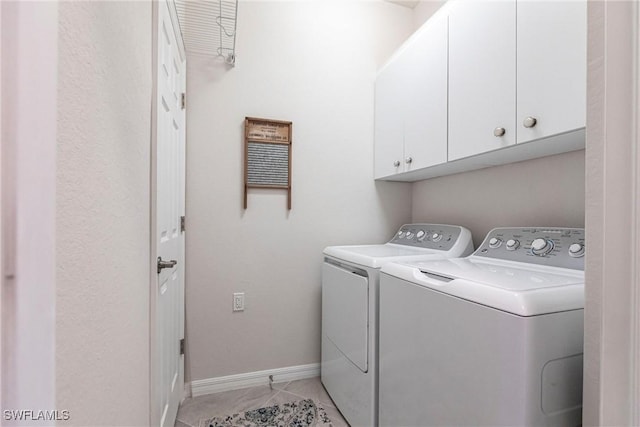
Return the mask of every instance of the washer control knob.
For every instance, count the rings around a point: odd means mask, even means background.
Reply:
[[[502,240],[502,239],[495,237],[494,237],[489,240],[489,247],[492,248],[496,248],[500,247],[503,241]]]
[[[568,251],[570,256],[576,258],[584,256],[585,250],[585,248],[583,244],[577,243],[575,243],[570,245]]]
[[[543,256],[547,254],[552,250],[554,246],[552,241],[542,238],[537,238],[532,242],[531,247],[533,254],[539,256]]]
[[[432,241],[437,242],[441,240],[442,240],[442,234],[438,233],[433,233],[431,237]]]
[[[520,246],[520,242],[517,240],[513,239],[509,239],[506,243],[506,249],[510,251],[514,251],[515,250]]]
[[[406,236],[407,239],[411,239],[414,235],[415,234],[411,231],[407,231]]]
[[[404,230],[400,230],[397,234],[397,237],[401,239],[404,238],[405,233]]]
[[[421,241],[425,239],[426,234],[424,230],[420,230],[416,233],[416,237],[418,241]]]

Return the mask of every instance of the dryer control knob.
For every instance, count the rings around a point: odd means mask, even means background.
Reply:
[[[572,257],[576,257],[576,258],[584,256],[585,250],[584,245],[579,243],[575,243],[570,245],[568,251],[570,256]]]
[[[533,254],[539,256],[543,256],[547,254],[552,250],[554,246],[552,241],[542,238],[537,238],[532,242],[531,247]]]
[[[424,240],[426,233],[425,234],[424,230],[419,230],[416,234],[417,240],[420,241]]]
[[[494,237],[489,240],[489,247],[492,248],[496,248],[500,247],[503,241],[499,238]]]
[[[509,239],[506,243],[506,249],[510,251],[516,250],[519,247],[520,243],[518,240],[513,239]]]
[[[437,233],[433,233],[431,237],[432,241],[437,242],[441,240],[442,240],[442,234]]]

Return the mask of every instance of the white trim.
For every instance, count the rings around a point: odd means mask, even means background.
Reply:
[[[156,314],[157,298],[157,240],[156,236],[157,224],[156,204],[157,180],[157,89],[158,81],[157,77],[158,57],[158,34],[160,10],[159,12],[160,2],[152,1],[152,85],[153,89],[151,103],[151,142],[150,193],[149,209],[150,213],[150,233],[149,286],[149,323],[150,327],[149,342],[149,353],[150,357],[149,370],[149,426],[159,426],[161,421],[160,400],[161,391],[157,376],[159,368],[159,361],[157,355],[158,337]]]
[[[636,261],[632,263],[632,278],[633,282],[632,291],[633,298],[631,311],[634,316],[632,330],[632,339],[631,370],[633,377],[631,397],[632,406],[631,411],[631,419],[632,425],[640,425],[640,266],[638,262],[640,255],[640,208],[638,207],[640,187],[640,150],[637,145],[640,140],[640,85],[637,81],[640,77],[640,8],[635,1],[633,5],[634,19],[633,37],[634,43],[634,68],[633,72],[634,92],[633,107],[635,111],[633,115],[633,128],[634,132],[633,139],[636,143],[633,147],[633,172],[634,178],[632,194],[636,195],[636,200],[632,205],[633,213],[632,248],[631,259]]]
[[[186,53],[184,44],[184,40],[181,27],[179,21],[175,1],[173,0],[166,0],[168,4],[169,13],[177,40],[178,49],[182,60],[185,61],[186,59]]]
[[[273,376],[273,383],[281,383],[298,380],[317,377],[320,375],[320,363],[313,363],[315,364],[302,365],[259,371],[200,380],[191,381],[191,392],[193,397],[220,392],[240,389],[262,385],[269,385],[269,376]]]
[[[637,311],[640,307],[637,254],[639,249],[638,172],[638,75],[638,11],[635,2],[609,2],[589,1],[588,6],[589,14],[587,139],[585,160],[586,178],[585,211],[588,248],[586,261],[583,420],[583,425],[637,425],[637,410],[640,380],[638,369],[640,322]]]
[[[0,142],[2,169],[2,269],[0,299],[2,306],[2,365],[1,370],[3,409],[55,409],[55,288],[56,266],[55,262],[57,105],[58,29],[58,4],[54,2],[0,2],[2,10],[2,135]]]

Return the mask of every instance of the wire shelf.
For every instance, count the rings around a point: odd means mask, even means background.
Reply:
[[[193,53],[207,55],[216,57],[231,65],[235,65],[235,47],[237,12],[237,0],[175,0],[177,14],[187,53]]]

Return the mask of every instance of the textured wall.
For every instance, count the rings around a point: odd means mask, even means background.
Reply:
[[[237,66],[227,71],[216,66],[214,61],[195,57],[188,58],[187,163],[187,347],[191,380],[319,362],[320,356],[320,305],[322,249],[328,245],[385,241],[410,215],[410,184],[373,182],[373,89],[377,69],[412,30],[412,10],[380,1],[240,2],[238,11]],[[242,207],[242,157],[243,123],[245,115],[293,121],[293,209],[287,213],[284,191],[251,191],[246,212]],[[232,292],[246,292],[246,311],[232,314]]]
[[[147,2],[61,2],[59,9],[59,43],[57,219],[57,325],[56,330],[57,408],[70,410],[71,420],[63,425],[149,425],[149,258],[150,112],[152,85],[152,5]]]
[[[553,226],[584,227],[585,196],[584,191],[584,150],[574,152],[426,180],[413,184],[412,222],[439,222],[463,225],[472,231],[475,246],[479,245],[488,231],[495,227],[506,226]]]

